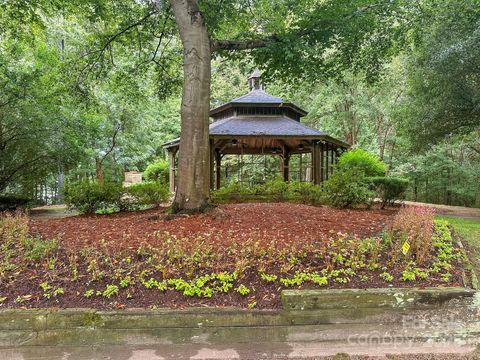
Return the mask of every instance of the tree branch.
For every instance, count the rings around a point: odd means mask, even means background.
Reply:
[[[100,161],[100,164],[102,164],[105,159],[114,149],[116,145],[116,140],[117,136],[122,128],[122,124],[118,124],[115,128],[114,132],[112,136],[112,140],[111,145],[110,147],[102,157]]]
[[[222,40],[216,39],[211,41],[211,46],[212,52],[219,51],[227,51],[246,50],[260,48],[279,41],[279,39],[275,36],[270,36],[262,39],[242,40]]]

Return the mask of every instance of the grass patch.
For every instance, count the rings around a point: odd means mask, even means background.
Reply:
[[[437,219],[445,220],[454,227],[455,231],[464,239],[469,242],[470,245],[475,247],[476,249],[480,251],[480,219],[471,219],[456,217],[446,216],[442,215],[440,216],[436,216]]]

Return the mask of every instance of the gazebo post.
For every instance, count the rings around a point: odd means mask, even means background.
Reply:
[[[324,163],[323,159],[324,149],[324,144],[320,142],[319,147],[320,148],[319,151],[320,156],[319,163],[319,182],[323,182],[324,180]]]
[[[325,148],[326,146],[325,153],[325,179],[328,180],[329,178],[329,173],[330,175],[329,168],[329,151],[330,147],[328,143],[326,143]]]
[[[331,174],[333,174],[333,170],[335,162],[335,157],[336,151],[335,147],[332,146],[331,151]]]
[[[209,158],[210,168],[210,188],[213,190],[215,186],[214,180],[215,182],[214,173],[214,164],[215,154],[214,141],[212,138],[209,143],[210,145],[210,154]]]
[[[169,160],[169,189],[171,193],[175,192],[175,160],[176,150],[172,149],[173,150],[168,150]]]
[[[215,167],[216,165],[215,173],[216,179],[215,183],[217,191],[220,187],[221,185],[221,156],[220,149],[216,149],[215,152]]]
[[[320,170],[322,165],[321,163],[321,159],[322,159],[320,155],[321,151],[320,146],[317,142],[316,140],[313,141],[312,150],[312,179],[314,184],[318,185],[320,182]]]
[[[289,180],[289,163],[290,155],[288,152],[284,152],[286,153],[283,156],[283,178],[285,182],[288,182]]]

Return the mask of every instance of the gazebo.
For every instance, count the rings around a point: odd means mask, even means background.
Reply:
[[[264,91],[259,70],[255,70],[248,80],[250,91],[246,94],[227,103],[211,110],[210,115],[213,120],[209,127],[210,151],[210,182],[212,190],[220,188],[221,184],[222,158],[226,155],[267,155],[278,156],[280,160],[279,170],[285,181],[289,181],[290,169],[289,165],[291,157],[295,155],[310,154],[310,163],[304,179],[318,184],[327,179],[333,170],[333,166],[338,156],[344,151],[349,148],[349,144],[330,136],[324,132],[302,124],[300,119],[308,113],[292,103],[284,102],[281,98],[273,96]],[[163,144],[169,155],[170,165],[170,191],[175,191],[176,165],[176,157],[179,147],[179,138]],[[302,171],[302,163],[300,159],[300,171]]]

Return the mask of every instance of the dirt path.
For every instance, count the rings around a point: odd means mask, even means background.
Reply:
[[[78,215],[78,212],[74,210],[68,210],[67,206],[63,205],[47,205],[30,209],[29,214],[32,219],[57,219],[69,217],[73,216]]]
[[[417,206],[435,208],[438,214],[459,217],[465,218],[480,219],[480,208],[473,208],[458,206],[454,206],[439,204],[434,204],[417,202],[409,201],[405,201],[402,203],[406,205]]]

